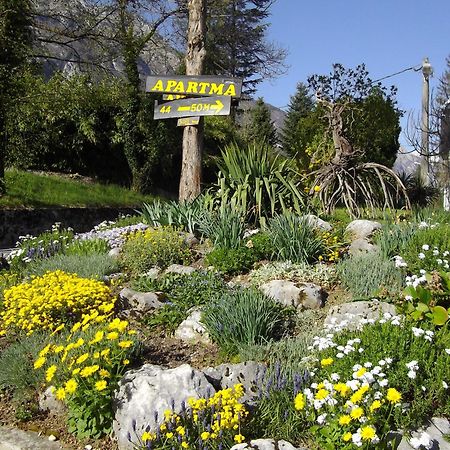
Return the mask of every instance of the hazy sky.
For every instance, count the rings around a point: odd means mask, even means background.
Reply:
[[[435,87],[446,66],[445,59],[450,53],[450,0],[312,0],[308,1],[294,0],[276,0],[271,10],[270,27],[267,38],[288,49],[287,63],[289,67],[286,74],[274,80],[261,83],[256,96],[263,96],[265,101],[279,107],[286,107],[298,81],[305,81],[310,74],[329,74],[333,63],[339,62],[348,68],[364,62],[373,80],[395,73],[412,66],[420,65],[424,57],[428,56],[434,69],[434,76],[430,82],[431,89]],[[395,84],[398,89],[397,99],[399,107],[406,111],[401,126],[406,127],[408,113],[418,114],[421,104],[422,74],[411,70],[383,81],[385,85]],[[402,145],[407,145],[403,132],[400,140]]]

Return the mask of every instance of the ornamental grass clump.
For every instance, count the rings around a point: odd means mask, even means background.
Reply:
[[[83,315],[82,320],[74,324],[68,333],[64,333],[63,326],[56,330],[53,339],[40,351],[34,363],[34,369],[39,372],[46,386],[51,386],[56,398],[67,404],[69,432],[74,432],[80,437],[99,437],[110,432],[113,420],[112,403],[112,396],[128,364],[135,344],[135,331],[130,329],[128,322],[117,318],[112,320],[106,315],[101,315],[97,311]]]
[[[134,275],[138,275],[146,272],[156,265],[162,268],[167,267],[172,264],[186,264],[190,262],[192,258],[192,254],[181,233],[169,226],[168,227],[150,228],[143,231],[138,231],[128,237],[122,248],[120,262],[123,267]]]
[[[163,450],[170,449],[179,450],[183,449],[202,450],[218,450],[231,448],[234,444],[243,442],[245,438],[241,428],[245,422],[248,412],[243,404],[238,401],[244,396],[244,389],[242,384],[237,384],[233,387],[217,391],[212,397],[196,399],[192,398],[188,399],[188,406],[182,405],[181,412],[178,414],[170,410],[165,411],[163,422],[155,432],[145,431],[141,437],[141,443],[136,447],[142,450],[146,449]]]
[[[53,331],[62,324],[79,320],[83,314],[97,313],[104,314],[108,313],[114,309],[115,299],[109,287],[102,282],[90,279],[82,278],[76,275],[57,270],[34,278],[29,282],[16,285],[5,290],[3,294],[4,298],[3,309],[0,314],[2,335],[7,332],[22,331],[29,335],[37,330],[46,330]]]

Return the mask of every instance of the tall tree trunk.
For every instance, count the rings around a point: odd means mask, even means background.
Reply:
[[[192,200],[200,194],[201,188],[201,172],[203,145],[203,119],[198,126],[188,126],[184,128],[183,138],[182,164],[179,191],[179,198],[180,202]],[[188,35],[188,39],[186,61],[186,75],[203,75],[206,54],[205,45],[206,23],[206,0],[189,0],[188,5],[189,12]]]

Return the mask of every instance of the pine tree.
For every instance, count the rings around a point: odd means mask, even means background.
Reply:
[[[298,153],[302,146],[301,142],[302,140],[300,135],[301,127],[300,120],[308,116],[312,111],[314,107],[314,102],[306,85],[298,82],[295,95],[291,96],[281,138],[282,140],[283,149],[290,154],[294,156]]]
[[[255,107],[250,110],[249,115],[249,121],[244,130],[244,139],[248,142],[264,143],[274,146],[278,143],[277,134],[274,124],[271,119],[270,111],[262,98],[259,98],[256,102]]]
[[[265,78],[270,77],[283,72],[284,68],[283,64],[286,54],[284,50],[267,41],[266,34],[268,26],[267,20],[270,14],[269,8],[273,0],[208,0],[208,16],[207,23],[208,29],[206,46],[207,52],[206,73],[244,78],[244,93],[251,95],[256,91],[255,86]]]

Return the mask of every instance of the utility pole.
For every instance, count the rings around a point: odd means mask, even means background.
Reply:
[[[420,178],[424,186],[430,185],[430,165],[429,142],[429,79],[432,74],[433,70],[428,58],[424,58],[422,65],[423,82],[422,87],[422,102],[421,125],[421,153],[420,174]]]
[[[182,154],[182,164],[179,191],[179,201],[182,202],[192,200],[200,194],[201,190],[201,172],[203,145],[203,117],[201,117],[199,125],[195,126],[188,126],[184,127],[183,135]],[[186,62],[186,75],[203,75],[206,53],[205,45],[206,25],[206,0],[189,0],[188,5],[189,17]]]

